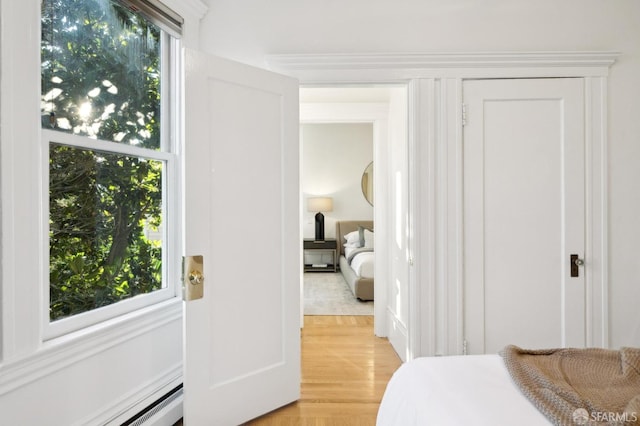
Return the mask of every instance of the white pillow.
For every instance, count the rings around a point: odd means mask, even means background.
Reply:
[[[354,231],[345,235],[344,237],[346,241],[345,247],[347,246],[360,247],[360,240],[359,233],[358,231]]]
[[[360,247],[356,246],[351,246],[347,247],[345,244],[345,257],[348,258],[352,252],[358,248]]]
[[[365,242],[364,247],[369,248],[374,248],[374,233],[371,231],[365,228],[364,232],[364,236]]]

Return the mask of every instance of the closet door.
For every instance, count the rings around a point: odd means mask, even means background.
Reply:
[[[573,255],[581,263],[585,248],[585,155],[583,79],[513,79],[467,81],[462,85],[466,116],[464,136],[464,322],[467,353],[495,353],[509,343],[530,348],[585,346],[585,269],[571,260]]]

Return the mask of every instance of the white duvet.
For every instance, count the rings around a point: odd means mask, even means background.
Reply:
[[[363,252],[355,255],[351,262],[351,266],[354,271],[359,277],[366,278],[374,278],[374,252]]]
[[[380,406],[377,419],[377,426],[455,426],[459,425],[490,426],[514,425],[525,426],[549,425],[550,423],[528,400],[513,383],[500,355],[470,355],[441,357],[419,358],[402,365],[394,374],[387,387]]]

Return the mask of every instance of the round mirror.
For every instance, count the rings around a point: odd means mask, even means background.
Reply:
[[[373,194],[374,196],[373,187],[373,162],[371,162],[365,169],[362,176],[361,183],[362,191],[365,198],[369,203],[369,204],[373,206]]]

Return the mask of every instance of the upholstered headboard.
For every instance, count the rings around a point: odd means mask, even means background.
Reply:
[[[351,232],[359,230],[358,229],[360,225],[368,229],[373,230],[373,221],[369,220],[351,220],[347,221],[336,221],[336,233],[337,247],[338,257],[344,254],[344,242],[345,244],[344,236]]]

